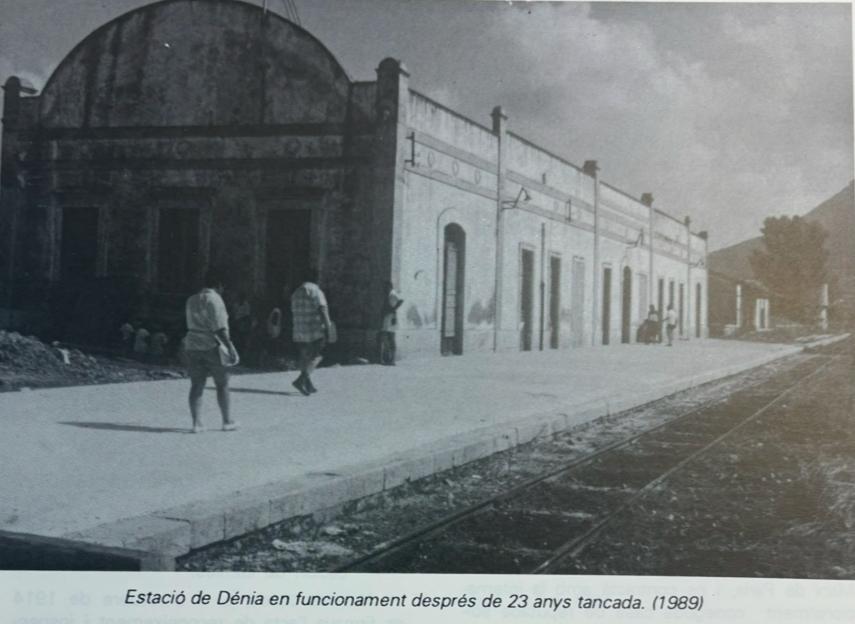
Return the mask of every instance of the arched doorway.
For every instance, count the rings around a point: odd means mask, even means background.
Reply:
[[[632,284],[632,270],[628,267],[623,268],[622,285],[622,294],[621,343],[631,343],[631,316]]]
[[[458,225],[453,223],[446,226],[444,231],[442,317],[441,332],[441,354],[446,355],[458,355],[463,353],[464,286],[465,272],[465,231]]]

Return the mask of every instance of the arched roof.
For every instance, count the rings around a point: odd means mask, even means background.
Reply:
[[[104,24],[80,41],[57,67],[42,90],[41,117],[46,126],[175,125],[323,121],[343,115],[350,78],[326,46],[306,30],[275,13],[243,0],[162,0],[128,12]]]

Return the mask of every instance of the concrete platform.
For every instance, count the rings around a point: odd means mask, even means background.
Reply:
[[[186,380],[131,383],[0,394],[0,457],[7,473],[0,486],[0,536],[32,535],[61,540],[76,546],[94,545],[145,554],[143,567],[167,567],[171,558],[198,547],[238,535],[296,515],[314,512],[483,457],[541,435],[561,430],[798,352],[802,347],[711,340],[676,343],[674,347],[629,345],[563,351],[479,355],[401,362],[397,367],[361,366],[320,369],[315,377],[320,393],[305,398],[290,387],[294,372],[233,376],[233,411],[242,428],[237,433],[220,432],[214,392],[205,393],[205,420],[212,430],[190,435]]]

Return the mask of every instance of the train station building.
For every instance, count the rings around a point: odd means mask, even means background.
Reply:
[[[5,80],[0,208],[0,325],[13,327],[47,321],[57,311],[87,310],[79,322],[115,333],[114,317],[137,312],[117,309],[118,301],[138,301],[150,315],[181,316],[184,300],[210,266],[226,269],[235,285],[260,300],[278,296],[309,265],[317,268],[341,337],[355,349],[369,350],[379,326],[384,283],[391,280],[405,301],[399,313],[398,345],[401,355],[556,349],[633,342],[650,305],[678,310],[679,334],[688,340],[707,336],[707,236],[654,206],[652,193],[637,199],[610,183],[595,161],[574,164],[513,132],[513,118],[498,106],[477,122],[412,89],[406,65],[389,57],[378,64],[375,82],[354,82],[324,45],[306,30],[263,8],[236,0],[164,0],[127,13],[92,32],[65,57],[39,93],[16,77]]]

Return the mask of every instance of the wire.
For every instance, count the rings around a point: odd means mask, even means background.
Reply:
[[[293,0],[279,0],[282,8],[279,13],[284,17],[295,24],[301,27],[301,23],[297,7]],[[262,7],[265,14],[269,10],[273,10],[269,8],[269,0],[262,0]]]

